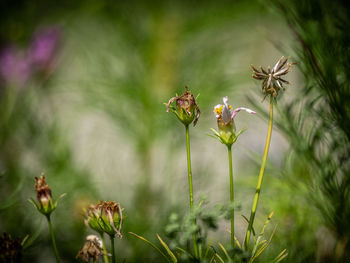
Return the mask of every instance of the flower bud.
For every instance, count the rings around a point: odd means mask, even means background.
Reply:
[[[189,91],[188,92],[188,88],[186,85],[186,90],[181,96],[177,96],[170,99],[166,105],[167,107],[167,112],[172,111],[178,118],[183,124],[187,126],[193,122],[194,126],[195,126],[198,120],[200,115],[200,111],[198,105],[198,104],[193,94]],[[176,107],[175,108],[172,104],[175,100]]]
[[[219,132],[213,129],[214,135],[217,138],[224,144],[229,146],[233,144],[237,139],[239,135],[243,132],[243,130],[239,131],[236,135],[236,129],[234,121],[235,116],[237,115],[239,111],[243,110],[249,113],[255,114],[255,112],[249,109],[242,107],[237,108],[232,111],[232,106],[228,104],[228,97],[223,98],[224,105],[219,104],[214,107],[214,113],[217,121]]]
[[[35,177],[35,187],[37,194],[37,198],[38,202],[32,199],[28,200],[37,208],[38,211],[46,216],[50,216],[50,215],[56,208],[58,204],[58,201],[66,194],[62,194],[54,203],[52,196],[51,190],[49,186],[46,182],[44,174],[42,174],[39,178]]]
[[[88,262],[89,262],[91,258],[94,261],[92,262],[97,262],[99,258],[102,254],[102,242],[100,238],[95,235],[89,235],[86,237],[86,241],[83,247],[78,253],[76,257],[77,258],[81,258],[83,261]]]
[[[51,190],[48,184],[46,183],[45,176],[42,174],[39,178],[35,177],[35,187],[37,194],[37,199],[39,203],[39,207],[41,212],[44,214],[50,214],[55,208],[53,203]]]
[[[113,237],[116,233],[122,239],[121,231],[122,223],[122,210],[119,204],[113,201],[100,201],[97,205],[92,205],[88,208],[86,222],[90,227],[96,231],[101,234],[104,232]]]

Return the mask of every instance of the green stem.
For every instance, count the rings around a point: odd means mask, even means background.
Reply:
[[[229,170],[230,184],[230,199],[231,217],[231,245],[233,249],[235,245],[234,236],[234,206],[233,208],[234,202],[234,186],[233,177],[232,158],[232,145],[228,145]]]
[[[53,228],[51,222],[50,215],[48,215],[47,218],[49,229],[51,236],[52,243],[55,254],[56,260],[57,263],[61,262],[60,261],[60,259],[56,244],[55,236]]]
[[[116,263],[115,251],[114,244],[114,236],[110,236],[111,244],[112,258],[112,263]]]
[[[187,125],[185,126],[186,130],[186,140],[187,158],[188,176],[189,188],[190,206],[191,213],[193,210],[193,190],[192,177],[191,164],[190,147],[189,130],[189,126]],[[196,239],[196,235],[194,232],[193,237],[193,241],[195,257],[198,258],[198,249]],[[196,225],[196,221],[194,218],[194,222]]]
[[[103,233],[100,234],[102,242],[103,254],[104,261],[105,263],[109,263],[108,254],[105,243],[105,241]]]
[[[250,236],[252,229],[256,212],[259,198],[261,190],[261,187],[263,179],[264,171],[268,154],[271,137],[273,122],[273,99],[271,95],[270,100],[270,110],[269,114],[268,131],[267,135],[266,140],[265,148],[261,166],[257,185],[254,199],[253,203],[247,231],[245,239],[245,248],[247,249],[249,244]]]

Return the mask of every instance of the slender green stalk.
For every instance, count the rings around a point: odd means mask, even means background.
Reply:
[[[190,210],[193,211],[193,190],[192,177],[191,164],[190,147],[189,130],[189,126],[187,125],[185,125],[186,131],[186,140],[187,158],[188,176],[189,188],[190,206]],[[193,241],[195,257],[198,258],[198,249],[196,239],[196,235],[194,232],[193,237]]]
[[[267,135],[266,140],[265,148],[261,166],[257,185],[254,199],[253,203],[247,231],[245,239],[245,248],[247,249],[249,244],[250,236],[252,229],[256,212],[259,198],[261,190],[261,187],[263,179],[264,171],[268,154],[271,137],[273,122],[273,99],[271,95],[270,100],[270,110],[269,114],[268,131]]]
[[[232,158],[232,145],[228,145],[228,154],[229,168],[230,186],[230,198],[231,216],[231,245],[233,249],[235,245],[234,232],[234,206],[233,208],[234,202],[234,188],[233,177]]]
[[[51,236],[52,243],[55,254],[56,260],[57,263],[61,262],[60,261],[60,259],[56,244],[55,236],[53,228],[51,222],[50,216],[47,216],[48,226],[49,224],[49,229]]]
[[[104,261],[105,263],[109,263],[108,254],[105,243],[105,241],[103,233],[100,234],[101,238],[103,251],[103,255]]]
[[[112,263],[116,263],[115,251],[114,244],[114,238],[115,238],[114,236],[110,236],[111,244],[112,258]]]

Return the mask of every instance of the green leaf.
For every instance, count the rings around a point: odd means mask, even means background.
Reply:
[[[273,263],[278,263],[282,261],[282,260],[288,256],[287,250],[285,248],[273,261]]]
[[[221,263],[225,263],[224,260],[220,257],[221,256],[216,253],[215,254],[215,255],[218,259],[219,259]]]
[[[264,233],[266,228],[270,221],[274,213],[274,211],[272,211],[269,215],[266,221],[265,222],[263,227],[260,233],[255,242],[255,244],[252,251],[252,256],[254,256],[255,252],[256,252],[259,245],[261,245],[261,242],[260,241],[263,236]],[[266,240],[263,241],[266,242]]]
[[[27,200],[32,204],[33,204],[33,205],[40,213],[40,208],[38,204],[37,204],[33,198],[31,198]]]
[[[129,232],[129,234],[131,234],[145,242],[149,244],[150,245],[155,249],[169,262],[171,262],[171,260],[169,260],[169,259],[157,246],[145,238],[136,234],[132,232]]]
[[[58,203],[58,201],[60,201],[63,197],[67,195],[67,193],[64,193],[60,195],[57,199],[54,204],[54,207],[57,207]]]
[[[228,254],[227,250],[225,249],[223,245],[219,242],[218,243],[220,247],[223,251],[229,261],[233,261],[232,260]]]
[[[210,246],[212,241],[212,237],[210,237],[209,242],[204,255],[204,259],[206,257],[209,251]]]
[[[245,127],[239,131],[236,135],[236,139],[237,138],[245,131],[246,131],[246,128]]]
[[[243,215],[241,215],[245,220],[248,224],[249,226],[249,221],[247,217]],[[254,228],[252,225],[252,230],[253,236],[256,236],[256,233]]]
[[[42,226],[42,221],[41,219],[39,225],[37,229],[31,237],[29,235],[25,235],[27,236],[22,240],[21,244],[24,250],[25,249],[26,249],[31,246],[33,242],[37,239],[40,234]]]
[[[220,134],[213,128],[211,128],[211,130],[214,134],[215,135],[218,137],[220,137]]]
[[[157,233],[157,236],[159,240],[163,247],[164,247],[171,258],[172,260],[172,262],[177,263],[177,258],[175,256],[164,241],[161,238]]]

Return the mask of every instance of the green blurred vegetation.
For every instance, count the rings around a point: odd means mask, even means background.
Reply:
[[[26,262],[53,262],[54,258],[46,223],[26,199],[35,196],[33,178],[44,172],[55,197],[67,193],[52,216],[59,250],[65,262],[73,262],[89,231],[84,225],[83,208],[99,200],[116,200],[124,209],[123,239],[115,241],[118,262],[157,262],[163,260],[153,250],[127,232],[131,231],[154,241],[156,232],[166,237],[173,213],[183,216],[187,210],[187,185],[185,157],[184,128],[170,114],[166,114],[163,103],[176,94],[182,93],[186,84],[196,94],[200,93],[198,100],[202,115],[196,128],[191,129],[194,188],[196,202],[204,193],[208,198],[207,210],[213,212],[215,205],[228,203],[228,184],[225,149],[207,135],[216,124],[212,111],[214,105],[221,103],[222,97],[228,95],[233,105],[250,107],[260,111],[260,117],[266,116],[267,104],[260,102],[259,84],[251,80],[249,65],[272,65],[282,54],[299,63],[289,79],[292,84],[278,101],[276,128],[273,132],[271,150],[256,220],[257,230],[263,225],[269,212],[276,211],[271,224],[279,224],[271,246],[258,262],[269,262],[285,247],[289,254],[284,262],[345,262],[348,257],[350,229],[349,132],[349,62],[349,8],[345,1],[238,1],[154,1],[150,3],[138,1],[50,1],[37,0],[33,1],[1,1],[0,43],[3,50],[13,45],[25,55],[29,55],[34,33],[43,28],[57,27],[61,35],[53,69],[36,71],[22,83],[15,81],[10,83],[2,76],[0,90],[0,231],[22,239],[28,234],[32,237],[40,228],[40,234],[22,256]],[[241,211],[236,213],[237,237],[243,239],[246,222],[239,214],[248,216],[253,196],[267,128],[264,118],[239,116],[236,126],[248,128],[233,149],[236,195]],[[229,244],[228,222],[220,218],[217,230],[205,234],[217,241]]]

